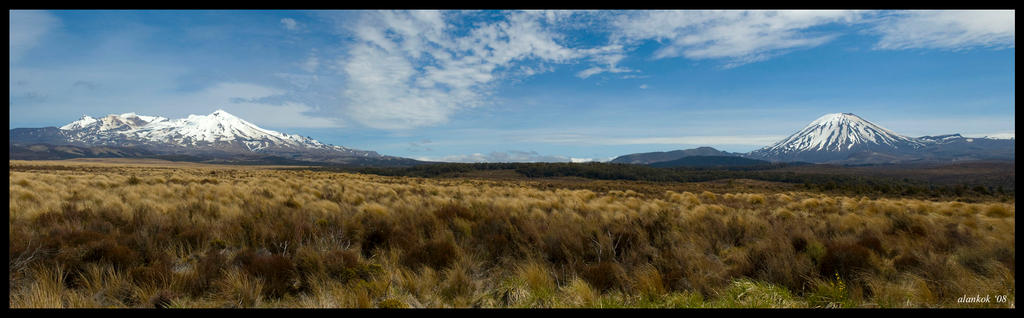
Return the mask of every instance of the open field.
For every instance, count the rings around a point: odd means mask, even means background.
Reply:
[[[303,168],[303,166],[287,165],[244,165],[212,164],[181,161],[173,161],[157,159],[143,158],[73,158],[75,159],[57,160],[10,160],[12,165],[16,165],[22,169],[29,167],[40,166],[79,168],[87,169],[93,167],[103,167],[107,168],[116,167],[141,167],[164,168],[205,168],[228,169],[265,169],[288,168]]]
[[[799,190],[839,196],[878,198],[908,198],[941,201],[983,202],[994,200],[1013,201],[1015,192],[1014,165],[1012,161],[981,162],[945,164],[909,164],[862,166],[810,165],[794,165],[783,163],[743,167],[705,168],[662,168],[640,165],[590,162],[586,163],[446,163],[405,167],[360,167],[328,166],[301,168],[305,170],[364,173],[391,176],[442,178],[465,178],[510,181],[523,180],[552,182],[559,185],[580,186],[580,181],[607,180],[619,187],[623,186],[654,185],[656,193],[665,188],[703,191],[710,184],[722,183],[730,187],[739,180],[754,181],[761,189],[783,191]],[[727,188],[722,191],[746,191],[747,189]],[[583,186],[590,187],[592,182],[583,182]]]
[[[809,191],[791,184],[756,180],[719,180],[687,183],[596,180],[567,177],[523,179],[506,171],[454,178],[425,178],[301,170],[278,170],[255,166],[227,166],[150,162],[97,162],[81,161],[9,161],[10,307],[980,307],[1011,307],[1015,300],[1015,203],[1011,197],[982,196],[967,202],[913,198],[850,196]],[[990,303],[960,303],[958,297],[991,295]]]
[[[798,173],[822,173],[844,175],[876,176],[925,181],[936,184],[951,184],[964,183],[1013,189],[1015,184],[1015,161],[971,161],[943,164],[910,164],[859,166],[813,165],[783,167],[780,171],[790,171]]]

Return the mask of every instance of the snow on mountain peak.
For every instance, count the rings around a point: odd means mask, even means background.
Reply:
[[[922,146],[921,142],[909,137],[903,136],[867,121],[853,113],[834,113],[824,115],[813,121],[803,129],[783,140],[771,146],[762,149],[761,151],[780,154],[811,151],[820,152],[842,152],[851,150],[855,148],[884,147],[901,148],[914,148]]]
[[[230,118],[237,118],[237,117],[221,109],[219,109],[210,114],[212,116]]]
[[[980,139],[955,134],[951,134],[914,138],[901,135],[870,122],[852,113],[831,113],[819,117],[797,132],[770,146],[755,150],[745,155],[752,158],[776,161],[799,161],[820,163],[890,163],[907,161],[934,160],[954,160],[991,159],[1000,160],[1013,157],[1013,140]]]
[[[964,139],[965,137],[958,133],[953,134],[942,135],[932,136],[923,136],[916,139],[928,143],[944,143],[957,140]]]
[[[62,130],[75,131],[86,129],[94,129],[99,131],[118,130],[132,130],[146,125],[155,121],[166,120],[162,117],[146,116],[139,116],[134,113],[126,113],[118,115],[114,113],[97,119],[87,115],[84,115],[78,120],[61,127]]]
[[[287,134],[262,128],[220,109],[208,115],[190,115],[185,118],[170,120],[163,117],[138,115],[134,113],[112,114],[98,119],[86,116],[61,128],[80,141],[115,140],[142,142],[153,142],[190,147],[194,146],[237,147],[250,151],[273,148],[282,149],[308,149],[354,151],[344,147],[323,144],[311,138]]]
[[[81,129],[92,124],[97,122],[97,120],[87,115],[83,115],[80,119],[70,123],[59,128],[62,130],[74,130]]]
[[[243,140],[267,140],[297,145],[284,134],[274,131],[264,129],[221,110],[217,110],[209,115],[190,115],[186,118],[163,122],[143,127],[139,132],[142,137],[169,142],[192,144],[200,142],[212,142]]]

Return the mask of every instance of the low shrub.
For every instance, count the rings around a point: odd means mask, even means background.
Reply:
[[[609,261],[604,261],[599,263],[584,266],[580,273],[580,277],[582,278],[592,286],[598,290],[603,292],[615,289],[622,289],[628,286],[628,278],[622,266],[617,263]]]
[[[277,254],[269,254],[259,253],[250,249],[246,249],[238,253],[234,258],[233,263],[249,274],[262,279],[264,283],[262,293],[266,296],[272,298],[278,298],[290,292],[296,291],[299,287],[297,273],[296,269],[290,258]]]
[[[458,246],[451,239],[434,239],[410,251],[405,254],[405,265],[416,270],[419,266],[429,266],[436,270],[442,270],[458,259],[460,254]]]
[[[828,277],[837,273],[848,280],[853,280],[857,277],[865,272],[874,269],[871,260],[871,250],[859,245],[841,242],[832,242],[826,246],[826,252],[819,265],[821,276]]]

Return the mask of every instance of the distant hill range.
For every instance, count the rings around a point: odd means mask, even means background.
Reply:
[[[646,165],[655,163],[671,161],[688,157],[697,156],[732,157],[737,157],[742,154],[725,152],[717,150],[711,147],[701,147],[692,149],[668,151],[669,152],[652,152],[631,154],[617,157],[609,162],[614,163],[642,164]]]
[[[879,126],[851,113],[836,113],[822,116],[792,135],[772,145],[747,153],[731,153],[719,151],[710,147],[662,152],[641,153],[626,155],[615,158],[610,162],[621,163],[642,164],[656,166],[678,166],[687,164],[715,165],[714,160],[718,160],[720,166],[743,165],[735,157],[772,162],[802,162],[853,165],[861,164],[940,163],[980,160],[1014,160],[1014,139],[980,138],[965,137],[959,134],[952,134],[936,136],[910,137],[901,135]],[[670,163],[674,161],[697,156],[710,156],[707,158],[691,159]]]
[[[186,118],[176,119],[127,113],[96,118],[85,116],[62,127],[22,128],[10,129],[10,159],[65,159],[87,157],[139,157],[202,162],[251,164],[302,164],[368,166],[409,166],[428,163],[406,158],[382,155],[376,152],[326,144],[311,138],[264,129],[219,109],[208,115],[191,115]],[[956,134],[916,137],[903,136],[849,113],[836,113],[822,116],[790,136],[772,145],[747,153],[730,153],[709,147],[661,152],[635,153],[614,158],[611,163],[639,164],[660,167],[740,167],[782,162],[793,165],[806,162],[850,165],[900,163],[941,163],[982,160],[1014,160],[1014,139],[974,138]]]
[[[163,117],[138,115],[134,113],[114,114],[99,118],[84,116],[78,120],[61,127],[27,128],[10,129],[10,158],[30,160],[37,159],[64,159],[86,157],[141,157],[224,163],[275,164],[332,164],[366,166],[407,166],[425,163],[412,159],[381,155],[373,151],[358,150],[340,146],[325,144],[311,138],[264,129],[221,110],[217,110],[209,115],[191,115],[186,118],[171,120]]]
[[[640,153],[620,156],[609,162],[614,163],[641,164],[654,167],[665,168],[678,168],[682,167],[691,168],[718,168],[747,167],[772,164],[772,162],[764,160],[745,158],[742,153],[732,153],[718,150],[711,147],[699,147],[699,148],[661,152],[656,152]]]

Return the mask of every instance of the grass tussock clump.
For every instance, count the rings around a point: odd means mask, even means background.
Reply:
[[[874,268],[872,264],[872,254],[871,250],[865,247],[854,243],[840,242],[834,242],[826,245],[826,253],[822,258],[819,267],[820,271],[823,276],[828,277],[830,273],[836,274],[849,280],[869,274]]]
[[[236,254],[233,261],[234,265],[241,269],[246,273],[261,280],[263,284],[262,294],[269,298],[280,297],[288,293],[298,290],[301,286],[297,276],[297,272],[295,266],[290,258],[279,254],[273,254],[261,253],[247,249]]]
[[[1006,201],[949,202],[914,199],[874,199],[795,191],[753,191],[742,182],[717,184],[714,188],[607,181],[558,183],[441,178],[392,177],[317,171],[293,171],[230,167],[126,167],[79,164],[74,167],[12,164],[10,176],[9,286],[11,307],[135,307],[144,308],[213,307],[349,307],[372,308],[470,307],[1005,307],[1005,303],[965,304],[955,301],[962,295],[1002,293],[1014,301],[1014,202]]]
[[[622,266],[614,262],[608,261],[604,261],[596,264],[585,265],[580,275],[591,286],[602,292],[613,290],[622,290],[628,285],[628,279]]]
[[[442,269],[446,268],[455,261],[459,259],[459,252],[458,247],[452,240],[440,239],[435,239],[425,243],[414,249],[406,253],[405,263],[411,268],[417,268],[421,266],[427,266],[437,269]]]

